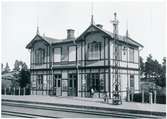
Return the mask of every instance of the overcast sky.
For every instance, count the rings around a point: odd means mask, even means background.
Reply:
[[[91,2],[2,2],[2,39],[1,43],[2,47],[2,64],[8,62],[11,68],[13,68],[14,61],[17,59],[25,62],[29,65],[30,56],[29,52],[25,47],[33,38],[36,33],[37,20],[38,22],[41,36],[44,32],[46,36],[58,38],[66,38],[66,29],[71,28],[75,29],[75,36],[79,35],[90,25],[91,7]],[[94,2],[94,10],[93,8],[94,15],[94,19],[96,24],[102,24],[105,30],[113,31],[113,27],[110,22],[113,18],[113,13],[117,11],[119,22],[120,20],[119,29],[119,33],[124,36],[128,25],[129,33],[130,37],[144,46],[144,48],[141,52],[141,57],[145,58],[151,53],[154,59],[158,59],[161,63],[163,57],[165,56],[165,6],[164,2]]]

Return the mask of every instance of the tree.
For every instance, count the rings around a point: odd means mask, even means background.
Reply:
[[[1,73],[2,75],[4,70],[3,63],[1,63],[1,64]]]
[[[153,65],[154,63],[152,59],[152,55],[150,53],[148,57],[147,58],[147,59],[145,63],[145,67],[144,70],[145,80],[150,81],[151,78],[153,73]]]
[[[163,60],[161,67],[161,70],[159,72],[160,75],[158,79],[157,77],[156,84],[162,87],[166,87],[166,57],[164,57]]]
[[[16,60],[14,64],[14,66],[13,70],[16,71],[20,71],[20,61]]]
[[[25,87],[30,85],[30,71],[29,70],[21,69],[20,73],[19,84],[21,88]]]
[[[30,85],[30,72],[27,67],[26,63],[25,63],[21,61],[20,60],[21,69],[19,75],[19,84],[21,88],[26,87]]]
[[[28,68],[29,67],[25,64],[27,63],[22,63],[22,69],[27,70]]]
[[[4,73],[6,73],[10,72],[10,68],[7,62],[6,65],[4,69]]]
[[[140,75],[143,75],[144,73],[144,64],[143,59],[140,55]]]

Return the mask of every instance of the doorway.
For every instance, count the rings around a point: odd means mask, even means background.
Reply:
[[[75,74],[69,74],[68,77],[68,96],[77,96],[77,75]]]
[[[53,88],[53,94],[57,96],[61,96],[61,74],[58,74],[54,75],[53,85],[54,83]]]
[[[89,95],[88,96],[92,95],[90,94],[91,92],[92,87],[95,92],[100,92],[100,75],[97,73],[91,73],[87,74],[87,90]]]

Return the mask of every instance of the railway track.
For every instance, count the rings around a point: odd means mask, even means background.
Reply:
[[[164,117],[149,115],[137,114],[125,113],[116,111],[112,111],[96,110],[92,109],[76,108],[69,107],[55,106],[54,104],[54,106],[43,104],[36,104],[24,103],[14,102],[2,101],[2,106],[14,107],[26,109],[39,110],[50,112],[62,112],[67,113],[80,114],[84,114],[94,116],[92,115],[97,116],[111,117],[120,118],[162,118]],[[2,109],[2,115],[8,115],[29,118],[39,117],[52,118],[59,118],[65,116],[63,115],[59,116],[47,115],[37,114],[25,112],[24,113],[16,111],[10,110],[11,111]]]
[[[1,114],[4,115],[9,116],[7,115],[16,117],[29,118],[40,118],[38,117],[47,118],[58,118],[60,117],[50,116],[43,115],[33,114],[25,113],[14,111],[4,111],[2,110]]]

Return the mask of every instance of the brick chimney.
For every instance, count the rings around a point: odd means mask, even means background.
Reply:
[[[75,30],[71,29],[67,29],[67,40],[72,39],[76,38],[75,37],[74,34]]]

